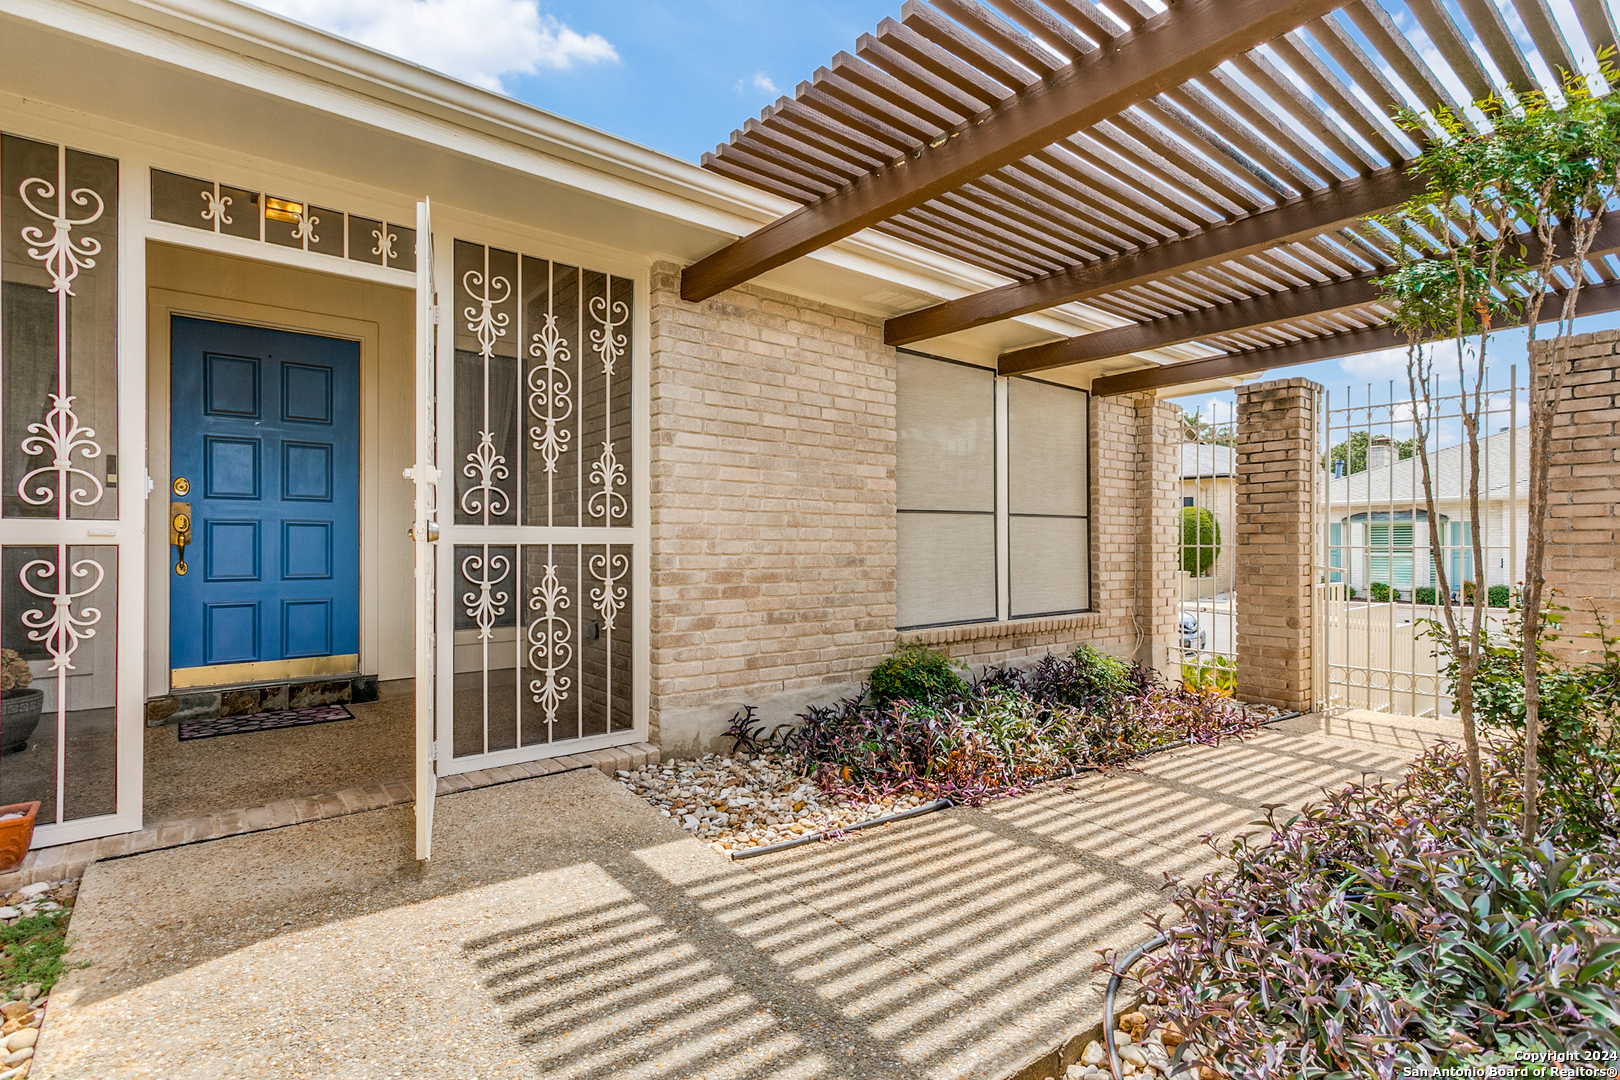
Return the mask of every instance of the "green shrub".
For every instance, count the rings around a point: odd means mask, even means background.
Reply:
[[[1188,506],[1180,510],[1181,546],[1181,566],[1184,571],[1195,576],[1204,576],[1214,564],[1219,555],[1221,539],[1219,526],[1214,516],[1207,508]]]
[[[1506,585],[1493,585],[1488,588],[1487,598],[1488,606],[1506,608],[1510,606],[1511,589]]]
[[[1236,663],[1232,658],[1218,654],[1210,654],[1194,662],[1182,664],[1182,682],[1189,690],[1229,697],[1235,695]]]
[[[1086,697],[1106,707],[1113,707],[1137,689],[1128,664],[1103,652],[1091,645],[1082,643],[1069,655],[1075,677],[1084,688]]]
[[[920,704],[936,704],[967,690],[967,685],[948,656],[927,648],[918,641],[901,646],[872,670],[870,680],[873,698],[880,706],[900,699]]]
[[[1369,587],[1369,592],[1372,600],[1376,602],[1388,602],[1391,598],[1391,588],[1387,583],[1379,582],[1372,582]]]
[[[1438,601],[1438,594],[1436,588],[1432,586],[1425,586],[1414,589],[1414,603],[1421,605],[1435,605]]]

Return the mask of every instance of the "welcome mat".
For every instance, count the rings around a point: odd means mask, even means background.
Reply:
[[[343,704],[327,704],[294,709],[276,710],[223,718],[187,720],[178,724],[178,738],[182,741],[328,723],[351,718],[353,714]]]

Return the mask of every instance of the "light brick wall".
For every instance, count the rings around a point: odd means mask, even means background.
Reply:
[[[1570,343],[1569,368],[1551,440],[1549,463],[1549,498],[1545,574],[1547,585],[1563,595],[1552,598],[1569,607],[1562,635],[1565,649],[1589,649],[1596,644],[1577,635],[1594,628],[1592,604],[1613,623],[1620,615],[1620,330],[1576,336]],[[1523,577],[1523,567],[1513,570],[1514,581]]]
[[[882,320],[748,285],[696,305],[678,298],[679,268],[660,262],[651,274],[652,553],[651,740],[669,755],[714,749],[730,715],[751,704],[770,725],[788,722],[807,705],[852,693],[895,643],[895,352],[882,344]],[[1150,398],[1116,398],[1092,402],[1093,614],[912,633],[978,667],[1065,650],[1087,639],[1120,656],[1155,656],[1155,635],[1174,634],[1175,410]]]
[[[860,678],[892,644],[895,612],[895,352],[882,343],[882,320],[748,286],[696,305],[679,299],[679,268],[660,262],[651,278],[652,737],[674,753],[707,747],[736,708],[755,703],[772,722]]]
[[[1236,562],[1235,605],[1238,697],[1246,701],[1305,711],[1312,709],[1312,513],[1314,497],[1318,384],[1296,377],[1237,388],[1236,487],[1234,501]]]

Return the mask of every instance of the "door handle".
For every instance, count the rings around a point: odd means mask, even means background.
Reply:
[[[432,543],[437,542],[440,536],[440,528],[437,522],[433,520],[428,520],[426,528],[427,542]],[[416,538],[414,525],[407,528],[406,533],[407,537],[414,541]]]
[[[176,575],[183,576],[189,571],[185,558],[186,548],[191,543],[192,525],[191,505],[187,502],[171,502],[170,521],[170,543],[178,549],[178,558],[174,568]]]

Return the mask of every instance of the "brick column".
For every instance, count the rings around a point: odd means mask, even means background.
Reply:
[[[1317,446],[1317,407],[1321,386],[1296,377],[1237,388],[1237,421],[1235,515],[1235,603],[1238,696],[1243,700],[1303,711],[1312,709],[1312,525]]]
[[[1179,547],[1178,518],[1180,458],[1180,408],[1146,393],[1136,399],[1137,483],[1137,527],[1135,620],[1140,636],[1137,660],[1171,677],[1179,677],[1179,668],[1169,663],[1177,638],[1176,623],[1179,596],[1178,565]]]
[[[1568,343],[1568,369],[1550,444],[1546,562],[1544,568],[1547,587],[1562,594],[1550,598],[1570,608],[1553,646],[1573,655],[1597,645],[1581,635],[1596,628],[1592,615],[1593,606],[1610,620],[1610,634],[1620,607],[1620,330],[1578,335]],[[1528,432],[1519,433],[1521,513],[1527,512]],[[1521,524],[1516,533],[1518,549],[1514,554],[1512,580],[1522,579],[1526,527]]]

